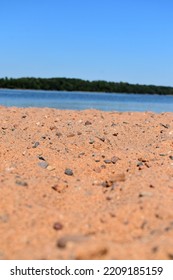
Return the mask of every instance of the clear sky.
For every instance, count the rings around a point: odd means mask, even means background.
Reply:
[[[32,77],[69,77],[86,79],[91,80],[103,80],[119,82],[120,81],[132,83],[146,84],[167,85],[173,86],[173,0],[0,0],[0,77]]]

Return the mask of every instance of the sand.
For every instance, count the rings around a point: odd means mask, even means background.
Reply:
[[[104,112],[95,110],[69,111],[44,108],[12,108],[0,107],[0,259],[114,259],[173,259],[173,113],[156,114],[151,112],[137,113]]]

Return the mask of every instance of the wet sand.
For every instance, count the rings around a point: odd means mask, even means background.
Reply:
[[[155,114],[151,112],[141,113],[130,113],[104,112],[95,110],[69,111],[43,108],[43,109],[32,108],[26,109],[0,107],[0,252],[0,259],[173,259],[173,113]]]

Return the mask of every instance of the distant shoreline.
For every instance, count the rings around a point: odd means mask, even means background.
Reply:
[[[5,90],[14,91],[12,90],[17,91],[35,91],[42,92],[40,91],[47,92],[57,92],[72,93],[76,92],[77,93],[96,93],[100,94],[98,93],[107,94],[121,94],[121,95],[125,94],[134,95],[139,95],[137,94],[142,95],[140,94],[149,95],[155,95],[162,96],[160,95],[164,96],[162,95],[169,96],[173,96],[173,92],[172,94],[166,94],[152,93],[144,92],[146,93],[132,92],[112,92],[96,91],[89,91],[75,90],[71,91],[65,90],[52,90],[38,89],[34,89],[26,88],[28,89],[18,88],[0,88],[0,91]]]
[[[148,85],[132,84],[127,83],[123,82],[109,82],[101,80],[95,81],[91,81],[79,79],[69,78],[41,78],[26,77],[22,78],[0,78],[0,89],[31,90],[59,91],[74,92],[74,91],[79,92],[91,92],[116,93],[139,94],[147,94],[168,95],[173,95],[173,87],[165,86]]]

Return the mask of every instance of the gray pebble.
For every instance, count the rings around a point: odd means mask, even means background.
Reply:
[[[35,148],[41,144],[39,142],[35,142],[33,146],[31,147],[34,148]]]
[[[66,168],[64,173],[69,176],[72,176],[73,175],[73,171],[72,170],[67,168],[67,170]]]
[[[46,161],[42,161],[37,164],[42,168],[46,169],[48,167],[48,163]]]
[[[28,186],[28,183],[24,181],[19,180],[15,180],[17,181],[15,182],[17,185],[24,186],[24,187]]]
[[[112,162],[112,160],[108,159],[107,159],[103,161],[107,164],[113,163]]]

